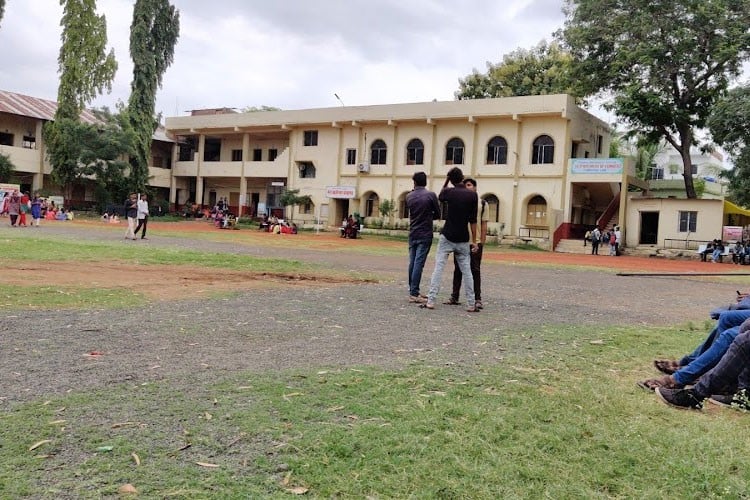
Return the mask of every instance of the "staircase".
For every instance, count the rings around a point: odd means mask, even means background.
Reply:
[[[591,254],[591,243],[589,242],[586,243],[586,247],[583,246],[583,238],[579,239],[561,239],[555,249],[555,252],[565,253],[582,254]],[[600,248],[601,251],[601,245]]]

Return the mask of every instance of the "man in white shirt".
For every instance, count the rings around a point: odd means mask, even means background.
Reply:
[[[137,203],[137,214],[138,224],[134,232],[136,236],[142,226],[143,229],[141,239],[149,239],[146,236],[147,224],[149,213],[149,208],[146,194],[142,194],[140,199]]]

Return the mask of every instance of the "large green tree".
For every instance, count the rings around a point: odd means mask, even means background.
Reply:
[[[579,100],[584,96],[582,88],[572,76],[571,55],[558,44],[541,41],[537,46],[531,49],[520,48],[503,56],[502,61],[494,64],[487,61],[487,70],[484,74],[476,70],[459,81],[459,89],[455,94],[456,99],[472,99],[553,94],[571,94]]]
[[[745,206],[750,206],[750,84],[730,90],[714,107],[707,123],[708,127],[715,142],[722,146],[732,157],[734,168],[723,173],[729,180],[730,197],[738,203]]]
[[[655,141],[664,139],[680,152],[683,162],[683,176],[687,198],[696,198],[691,171],[690,146],[696,144],[695,130],[703,127],[714,103],[726,90],[730,82],[741,73],[742,63],[750,56],[750,2],[741,0],[567,0],[565,26],[560,35],[573,56],[575,76],[589,92],[612,96],[611,107],[631,128],[638,129]]]
[[[78,146],[75,142],[80,134],[80,114],[88,103],[105,90],[111,91],[111,86],[117,67],[113,51],[106,52],[107,38],[105,16],[96,15],[95,0],[59,0],[63,7],[61,45],[58,61],[60,76],[55,120],[45,125],[45,138],[52,167],[52,175],[56,182],[63,187],[66,197],[70,197],[73,182],[80,177],[79,157],[76,153]]]
[[[155,115],[156,92],[162,83],[163,74],[173,61],[174,50],[179,34],[179,12],[166,0],[137,0],[134,6],[130,37],[130,53],[134,64],[132,81],[127,113],[130,125],[134,131],[135,143],[134,154],[131,160],[130,181],[131,187],[135,192],[144,190],[148,181],[148,161],[154,132],[159,123]]]

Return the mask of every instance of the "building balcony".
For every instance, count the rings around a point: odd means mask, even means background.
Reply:
[[[42,160],[41,150],[18,147],[0,145],[0,153],[8,156],[15,167],[16,172],[29,173],[39,173]],[[48,174],[52,171],[48,163],[44,160],[44,173]]]

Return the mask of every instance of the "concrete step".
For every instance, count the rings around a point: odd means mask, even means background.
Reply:
[[[584,254],[591,254],[591,243],[587,242],[584,248],[582,239],[562,239],[555,248],[555,252],[563,253]],[[599,249],[599,253],[609,253],[609,244],[600,244]]]

